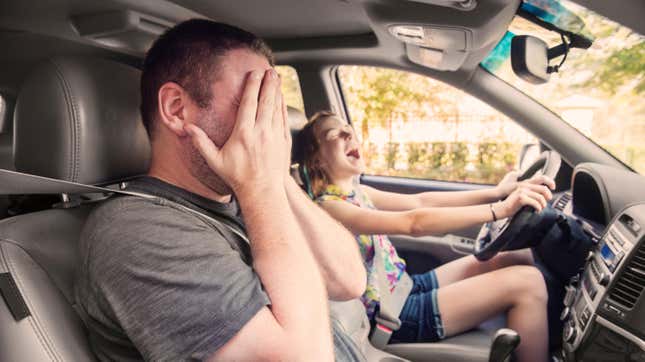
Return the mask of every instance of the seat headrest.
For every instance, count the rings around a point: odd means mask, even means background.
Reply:
[[[291,155],[292,164],[296,162],[297,158],[298,147],[296,147],[297,142],[296,141],[297,136],[300,131],[306,125],[307,121],[306,115],[301,111],[295,108],[289,106],[287,107],[288,115],[288,120],[291,134],[293,142],[292,151],[292,157]]]
[[[135,68],[108,60],[77,57],[57,57],[49,60],[39,65],[22,85],[18,96],[14,114],[14,162],[17,171],[86,184],[102,184],[115,183],[147,172],[150,155],[150,144],[139,113],[140,96],[139,91],[140,71]]]

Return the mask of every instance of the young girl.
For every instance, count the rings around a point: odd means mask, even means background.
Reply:
[[[376,253],[376,257],[382,256],[390,288],[394,288],[406,269],[405,261],[400,258],[386,234],[405,234],[415,236],[442,234],[490,221],[511,216],[525,205],[541,210],[552,196],[549,188],[555,189],[553,180],[540,176],[524,182],[517,182],[517,172],[508,173],[496,188],[474,191],[452,192],[428,192],[410,195],[380,191],[357,182],[357,177],[363,172],[364,166],[353,129],[332,112],[318,112],[297,136],[304,156],[300,163],[306,168],[310,195],[327,211],[355,234],[368,272],[367,289],[361,298],[372,320],[380,299],[374,261],[375,255],[374,243],[379,243],[384,253]],[[479,262],[472,256],[463,257],[421,275],[412,275],[413,287],[400,314],[402,327],[392,335],[390,342],[433,342],[468,330],[498,314],[506,311],[508,326],[520,333],[521,341],[515,356],[521,361],[546,361],[548,356],[547,293],[542,275],[533,265],[532,255],[529,250],[502,252],[487,262]]]

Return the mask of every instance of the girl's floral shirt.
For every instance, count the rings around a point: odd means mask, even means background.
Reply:
[[[368,277],[366,290],[361,299],[367,310],[368,315],[371,319],[374,315],[376,307],[380,301],[378,282],[374,261],[375,250],[374,243],[378,243],[385,252],[383,256],[385,269],[391,290],[393,289],[405,271],[406,265],[404,260],[399,257],[394,247],[389,239],[386,235],[357,235],[356,237],[364,262],[367,272]],[[360,207],[375,209],[369,197],[363,192],[356,192],[355,190],[350,193],[345,192],[335,185],[330,185],[315,199],[318,204],[324,201],[344,201]]]

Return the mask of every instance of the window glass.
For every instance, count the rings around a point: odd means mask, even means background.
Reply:
[[[304,112],[304,106],[302,94],[298,77],[296,70],[290,66],[276,66],[275,68],[280,75],[282,80],[282,91],[287,105]]]
[[[412,73],[390,69],[361,66],[339,66],[339,77],[351,119],[361,143],[367,174],[405,177],[488,184],[497,183],[503,175],[517,166],[519,155],[523,145],[538,142],[533,136],[502,114],[486,104],[453,87],[427,77]]]
[[[645,36],[575,3],[564,0],[557,2],[575,14],[584,22],[595,39],[588,50],[572,48],[558,73],[552,73],[548,83],[535,85],[518,78],[512,70],[510,58],[510,42],[513,35],[507,35],[484,62],[482,66],[518,89],[542,103],[583,134],[641,174],[645,173],[645,93]],[[552,48],[562,42],[559,35],[520,17],[516,16],[510,25],[509,32],[516,35],[532,35],[542,39]],[[558,57],[550,62],[551,66],[559,64],[563,57]]]

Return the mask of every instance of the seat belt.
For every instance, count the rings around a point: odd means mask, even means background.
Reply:
[[[77,194],[100,193],[110,193],[140,197],[151,199],[160,199],[160,197],[147,194],[112,188],[89,185],[45,177],[2,169],[0,169],[0,194],[6,195],[27,194]],[[244,233],[230,225],[221,221],[217,220],[212,217],[167,199],[163,200],[176,207],[206,219],[217,226],[223,227],[229,230],[249,244],[249,239]]]
[[[387,345],[393,332],[397,330],[401,327],[401,322],[399,318],[400,313],[408,297],[413,286],[413,282],[409,275],[404,271],[393,289],[390,289],[390,285],[385,268],[385,257],[390,252],[383,249],[383,245],[378,240],[373,243],[374,251],[373,261],[376,274],[379,292],[379,306],[375,318],[375,324],[370,336],[370,341],[374,347],[383,350]],[[358,184],[358,180],[355,180],[355,193],[363,194]],[[363,195],[358,196],[364,199]]]
[[[381,349],[386,346],[392,333],[400,328],[401,323],[398,317],[412,286],[412,281],[407,273],[403,273],[394,290],[390,290],[384,263],[385,252],[380,244],[375,243],[375,264],[380,293],[380,307],[375,319],[377,323],[371,334],[370,340],[375,347]],[[0,168],[0,194],[62,194],[112,193],[153,199],[158,197],[152,195],[110,188],[94,186],[6,170]],[[180,204],[164,199],[177,207],[206,219],[218,226],[226,228],[248,243],[249,239],[245,234],[228,224]]]
[[[373,346],[379,349],[383,349],[388,343],[393,332],[397,330],[401,327],[401,322],[399,318],[400,313],[409,295],[413,285],[412,278],[404,271],[393,290],[390,288],[389,283],[384,263],[385,252],[380,242],[374,242],[374,261],[376,272],[379,291],[379,307],[375,319],[376,323],[370,336],[370,340]]]
[[[162,199],[168,203],[172,206],[183,210],[193,214],[199,217],[203,218],[212,223],[217,227],[227,228],[230,231],[248,244],[250,244],[250,240],[248,238],[243,232],[232,226],[213,217],[201,212],[167,199],[162,197],[151,195],[144,193],[120,190],[112,190],[113,193],[131,196],[140,197],[153,200],[158,199]]]

